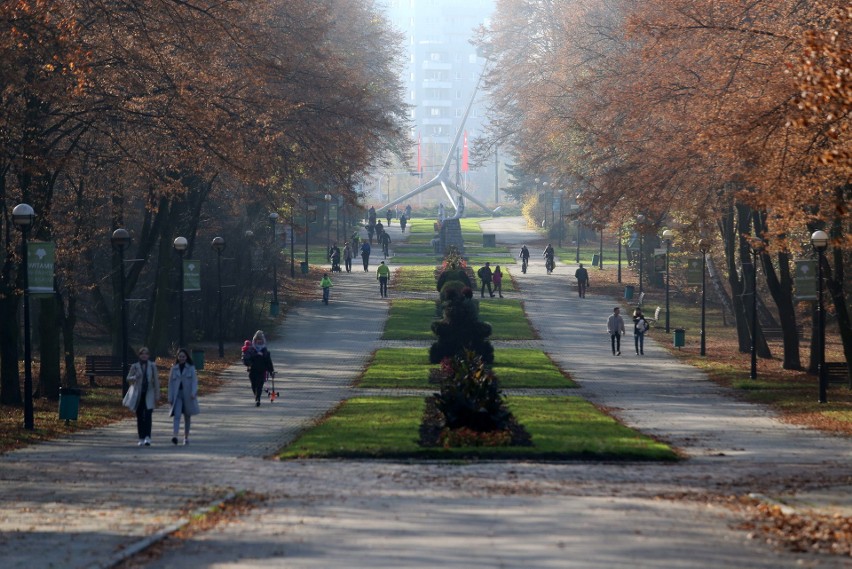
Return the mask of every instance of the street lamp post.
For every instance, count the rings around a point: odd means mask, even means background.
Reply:
[[[604,230],[601,226],[600,235],[600,242],[598,264],[598,269],[601,270],[603,269],[603,248],[604,234]]]
[[[669,261],[671,241],[674,233],[668,229],[663,231],[662,236],[666,244],[666,256],[665,260],[666,280],[665,285],[666,307],[665,330],[666,334],[670,333],[670,289],[669,285],[670,271],[670,265]]]
[[[559,203],[560,223],[558,227],[558,245],[561,249],[562,243],[562,236],[564,227],[563,208],[563,199],[564,189],[558,189],[559,197]]]
[[[708,242],[701,238],[698,243],[699,249],[702,254],[702,285],[700,339],[700,355],[705,357],[706,353],[706,255],[708,248]]]
[[[220,359],[224,357],[223,329],[222,318],[223,307],[222,298],[222,287],[221,264],[222,253],[226,246],[225,238],[218,236],[213,238],[211,246],[217,253],[217,279],[218,283],[217,298],[217,317],[218,339],[218,351]]]
[[[34,430],[33,386],[32,377],[32,356],[31,349],[28,268],[27,235],[34,221],[35,216],[33,208],[27,204],[23,203],[15,206],[12,212],[12,220],[17,229],[21,231],[22,241],[22,256],[24,331],[24,361],[25,365],[24,398],[24,428],[28,430]]]
[[[617,277],[617,281],[620,285],[622,282],[622,269],[621,265],[622,261],[622,248],[623,228],[619,224],[617,237],[618,245],[618,256]]]
[[[331,254],[330,251],[331,248],[330,243],[330,208],[332,196],[328,192],[324,197],[326,204],[326,214],[327,236],[327,244],[326,248],[328,261],[330,259]],[[389,192],[390,194],[390,187]]]
[[[818,315],[818,369],[819,391],[819,403],[827,403],[827,378],[825,360],[825,311],[823,303],[823,267],[824,253],[827,248],[828,242],[828,236],[826,232],[819,230],[814,232],[811,237],[811,242],[818,255],[817,285],[818,287],[818,303],[817,307]]]
[[[290,224],[290,269],[291,279],[295,279],[295,248],[294,231],[294,227],[295,221],[293,213],[291,209]]]
[[[276,235],[276,223],[279,218],[279,214],[276,212],[270,212],[269,217],[271,226],[272,258],[273,280],[272,301],[270,309],[272,316],[277,316],[279,311],[277,273],[277,261],[278,253]]]
[[[129,387],[127,382],[128,366],[127,356],[128,352],[128,326],[126,310],[126,301],[125,278],[124,261],[125,263],[124,251],[130,245],[131,239],[130,234],[124,228],[118,228],[112,234],[111,239],[111,243],[114,249],[118,250],[120,263],[119,267],[120,271],[120,278],[119,282],[120,294],[121,340],[122,376],[122,394],[126,393]]]
[[[180,256],[179,269],[179,343],[179,347],[184,347],[184,312],[183,308],[184,282],[184,255],[188,245],[188,241],[185,237],[179,236],[173,240],[173,246]]]
[[[645,219],[646,219],[644,215],[641,214],[637,216],[637,228],[639,235],[639,286],[640,300],[643,289],[643,259],[644,255],[643,246],[643,232]]]
[[[752,243],[752,251],[753,259],[752,263],[753,277],[752,281],[753,288],[752,292],[753,298],[752,308],[751,337],[751,358],[750,379],[757,379],[757,361],[756,357],[757,351],[757,327],[758,323],[757,310],[758,305],[757,298],[757,259],[762,247],[762,241],[757,241]]]

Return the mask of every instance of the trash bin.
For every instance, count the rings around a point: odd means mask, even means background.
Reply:
[[[193,349],[191,353],[192,360],[196,370],[204,370],[204,350],[197,349]]]
[[[629,300],[633,298],[635,287],[631,285],[626,285],[625,287],[624,294],[624,298]]]
[[[678,328],[674,330],[673,336],[674,340],[673,346],[679,348],[685,346],[685,329]]]
[[[309,266],[307,262],[300,262],[300,265],[301,273],[307,275],[309,271]]]
[[[59,419],[67,422],[71,420],[76,421],[78,418],[81,390],[77,388],[70,388],[60,387],[59,394]]]
[[[483,247],[492,247],[490,248],[496,247],[496,234],[483,234]]]
[[[600,262],[600,257],[597,253],[593,255],[592,266],[599,266]]]
[[[279,302],[275,301],[272,301],[270,305],[270,314],[272,317],[276,317],[279,315],[280,311],[280,307]]]

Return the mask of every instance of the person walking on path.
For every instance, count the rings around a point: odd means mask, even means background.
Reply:
[[[188,445],[191,426],[191,416],[198,414],[200,410],[197,397],[198,389],[198,380],[196,370],[186,348],[180,348],[177,353],[176,360],[170,371],[168,387],[168,399],[170,406],[170,415],[173,419],[173,436],[171,440],[174,445],[178,444],[181,414],[184,418],[184,445]]]
[[[367,227],[368,238],[370,243],[372,244],[376,227],[375,224],[369,224]]]
[[[613,355],[619,356],[621,355],[620,346],[620,338],[625,332],[624,320],[620,314],[620,308],[616,306],[613,310],[613,314],[610,315],[607,322],[607,330],[610,335]]]
[[[387,298],[387,287],[389,279],[390,274],[390,270],[383,260],[377,268],[377,280],[379,281],[380,289],[380,296],[383,298]]]
[[[402,214],[399,219],[399,220],[401,231],[404,234],[407,223],[407,219],[408,219],[405,214]]]
[[[381,236],[384,231],[384,227],[380,220],[376,222],[375,228],[377,243],[380,243]]]
[[[634,312],[633,316],[634,328],[634,341],[636,353],[638,355],[644,355],[644,336],[649,328],[649,325],[640,308],[637,308]]]
[[[393,217],[393,213],[389,207],[386,211],[387,226],[390,227],[391,225],[391,221]]]
[[[492,274],[492,279],[494,287],[494,291],[499,295],[499,298],[503,298],[502,291],[502,280],[503,274],[501,270],[499,265],[496,266]]]
[[[127,381],[130,387],[124,397],[123,404],[136,413],[137,420],[138,446],[151,446],[152,415],[160,396],[160,389],[156,364],[149,361],[150,353],[147,347],[141,347],[138,352],[139,360],[131,366],[127,377]]]
[[[274,374],[275,372],[270,353],[267,348],[265,336],[262,330],[258,330],[254,335],[250,346],[243,357],[243,362],[248,369],[249,377],[253,394],[255,399],[256,406],[260,406],[260,401],[266,376],[266,374]]]
[[[328,273],[324,273],[321,281],[320,285],[322,289],[322,302],[327,305],[329,304],[330,290],[333,285],[331,280],[328,275]]]
[[[364,272],[368,272],[369,268],[369,261],[371,250],[370,242],[362,243],[360,252],[362,259]]]
[[[330,259],[332,267],[332,272],[340,272],[340,264],[341,252],[339,248],[336,243],[330,248]]]
[[[352,248],[347,241],[344,245],[343,254],[345,269],[347,273],[351,273],[352,263],[352,256],[353,258]]]
[[[409,220],[411,219],[412,209],[409,203],[405,208],[405,217]]]
[[[578,293],[580,298],[585,298],[586,289],[588,288],[589,280],[589,275],[587,270],[581,262],[578,268],[575,273],[578,285]]]
[[[485,298],[484,297],[484,291],[487,286],[487,290],[488,289],[490,297],[494,297],[495,295],[492,290],[492,278],[493,274],[490,266],[490,262],[486,262],[484,266],[477,271],[477,275],[481,281],[481,297]]]
[[[551,274],[555,267],[555,252],[552,244],[548,244],[543,253],[546,263],[547,274]]]
[[[379,239],[383,253],[385,259],[387,259],[389,255],[389,244],[391,243],[391,239],[387,231],[383,231]]]

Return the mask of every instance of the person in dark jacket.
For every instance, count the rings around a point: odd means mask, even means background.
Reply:
[[[490,262],[486,262],[485,265],[478,270],[477,275],[481,282],[481,297],[484,297],[484,292],[486,287],[487,287],[490,297],[494,297],[495,295],[492,290],[492,270],[490,267]]]
[[[255,398],[256,406],[260,406],[260,401],[267,372],[271,374],[275,372],[270,353],[266,346],[266,341],[264,333],[259,330],[253,336],[251,347],[246,352],[243,359],[243,363],[247,366],[252,389]]]

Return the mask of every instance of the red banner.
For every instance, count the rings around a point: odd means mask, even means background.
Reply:
[[[464,135],[462,157],[462,163],[461,170],[465,173],[469,171],[468,158],[469,160],[468,145],[468,140],[467,133],[465,130]]]

